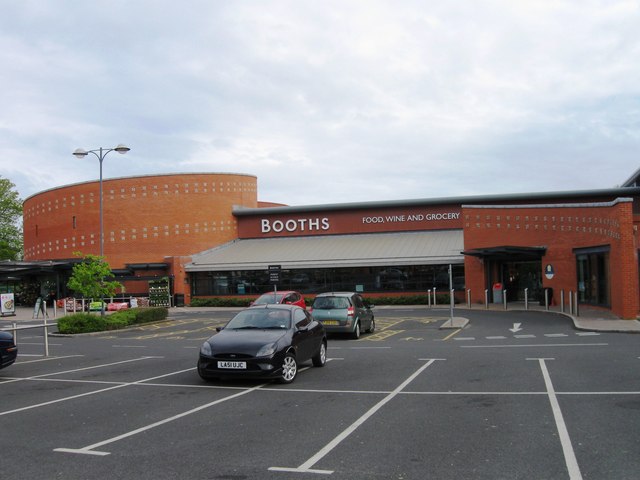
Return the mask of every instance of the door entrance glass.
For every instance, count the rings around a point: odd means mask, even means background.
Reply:
[[[580,302],[594,305],[610,307],[609,286],[609,252],[598,252],[600,253],[580,254],[576,256],[577,263],[578,297]]]
[[[525,289],[528,289],[528,301],[537,301],[541,299],[542,293],[542,282],[541,278],[542,270],[541,260],[536,261],[504,262],[502,265],[502,276],[504,287],[507,291],[507,301],[524,301],[525,297]]]

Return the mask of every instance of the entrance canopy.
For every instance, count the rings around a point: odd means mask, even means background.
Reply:
[[[0,262],[0,280],[15,279],[33,275],[37,275],[57,272],[63,270],[70,270],[75,262],[70,260],[52,261],[18,261],[4,260]]]
[[[547,247],[541,246],[536,247],[510,246],[495,246],[497,247],[492,247],[472,249],[462,252],[462,254],[492,260],[539,260],[546,253]]]
[[[463,230],[444,230],[440,231],[347,235],[334,235],[256,239],[240,239],[192,256],[192,262],[185,267],[186,272],[248,270],[262,270],[273,264],[281,265],[283,269],[329,268],[404,265],[426,265],[463,264],[464,258],[461,252],[463,245]]]

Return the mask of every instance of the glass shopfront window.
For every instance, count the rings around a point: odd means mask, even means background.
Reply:
[[[364,267],[317,269],[282,270],[278,290],[294,290],[310,294],[331,291],[357,291],[369,293],[395,292],[422,293],[435,288],[440,291],[449,289],[449,280],[448,265],[419,265],[413,266]],[[256,295],[274,289],[270,283],[267,270],[251,271],[195,272],[190,274],[192,296],[241,295]],[[453,289],[464,290],[464,265],[452,265]]]
[[[609,262],[609,247],[597,247],[599,248],[575,250],[576,255],[577,267],[578,299],[582,303],[601,306],[610,307],[610,285]]]

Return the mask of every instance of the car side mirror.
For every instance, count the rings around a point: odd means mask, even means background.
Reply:
[[[216,331],[219,332],[223,330],[225,328],[223,327],[219,327],[221,326],[217,327],[216,326]]]

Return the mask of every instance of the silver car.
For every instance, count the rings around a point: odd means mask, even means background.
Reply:
[[[367,305],[360,294],[353,292],[332,292],[319,294],[315,299],[310,310],[315,320],[321,322],[324,326],[327,333],[348,333],[353,339],[358,339],[363,331],[371,333],[375,331],[375,320],[373,310],[372,312],[373,305]]]

